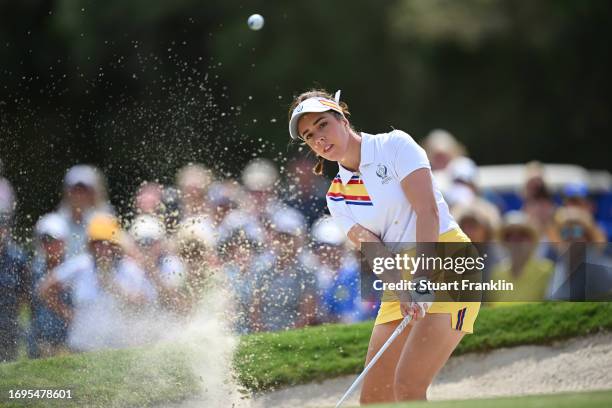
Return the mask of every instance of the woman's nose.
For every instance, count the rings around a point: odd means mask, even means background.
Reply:
[[[316,143],[318,147],[323,147],[325,144],[325,139],[323,135],[321,134],[317,134],[319,135],[315,136],[316,140],[315,143]]]

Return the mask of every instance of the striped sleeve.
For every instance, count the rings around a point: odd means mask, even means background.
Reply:
[[[348,208],[343,195],[336,191],[338,187],[339,176],[336,176],[331,185],[326,196],[327,206],[331,215],[336,223],[341,227],[346,235],[354,225],[357,224]]]

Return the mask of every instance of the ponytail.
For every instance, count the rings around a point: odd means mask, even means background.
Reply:
[[[325,160],[323,157],[319,156],[317,156],[317,163],[313,169],[313,172],[314,174],[319,176],[323,175],[324,162]]]

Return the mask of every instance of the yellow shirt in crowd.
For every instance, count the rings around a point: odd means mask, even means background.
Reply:
[[[527,303],[545,299],[550,280],[554,271],[554,263],[547,259],[533,257],[528,260],[519,276],[514,276],[511,271],[511,264],[509,259],[503,260],[494,267],[490,278],[495,281],[502,280],[512,283],[514,287],[512,291],[498,291],[490,297],[495,302],[513,302],[511,303],[490,303],[489,306],[508,306]]]

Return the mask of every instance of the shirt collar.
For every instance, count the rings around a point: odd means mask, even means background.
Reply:
[[[375,147],[374,138],[369,134],[361,132],[362,139],[361,144],[361,159],[359,167],[360,171],[363,166],[365,166],[374,162],[375,151]],[[345,168],[338,162],[339,170],[339,174],[343,185],[346,185],[351,179],[355,172],[349,170]]]

